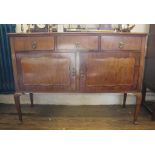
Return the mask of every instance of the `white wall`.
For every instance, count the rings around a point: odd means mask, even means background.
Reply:
[[[105,94],[100,93],[90,94],[84,94],[76,93],[78,94],[73,93],[67,94],[69,93],[62,94],[56,93],[58,94],[35,94],[34,97],[34,103],[37,104],[48,104],[67,105],[103,105],[118,104],[122,104],[123,97],[122,94],[109,94],[105,93]],[[14,103],[13,99],[13,95],[0,95],[0,103]],[[141,24],[137,25],[136,26],[133,30],[133,32],[148,32],[148,29],[149,25]],[[131,94],[129,94],[127,100],[127,104],[135,104],[135,97]],[[25,103],[29,103],[29,96],[27,95],[21,97],[21,102],[27,104]]]
[[[136,24],[136,25],[132,31],[133,32],[143,32],[141,33],[145,32],[144,33],[149,31],[149,24]]]
[[[34,103],[37,104],[51,104],[62,105],[60,104],[67,105],[100,105],[105,104],[103,105],[117,104],[121,104],[123,99],[123,98],[122,94],[104,94],[100,93],[90,94],[70,93],[64,93],[58,94],[60,93],[54,94],[50,94],[50,93],[48,94],[34,94]],[[13,103],[13,95],[3,95],[1,96],[0,97],[0,103]],[[29,95],[24,95],[21,97],[22,103],[26,104],[31,102],[29,100]],[[135,98],[131,95],[129,95],[127,101],[128,104],[134,104],[135,102]]]

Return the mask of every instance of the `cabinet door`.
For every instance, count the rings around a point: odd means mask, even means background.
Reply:
[[[46,52],[44,51],[40,52],[38,51],[37,53],[32,51],[33,52],[21,52],[16,54],[17,62],[17,66],[18,76],[19,86],[21,90],[26,91],[46,92],[51,91],[59,92],[62,91],[68,91],[75,90],[75,55],[72,53],[62,53]]]
[[[130,91],[135,90],[137,87],[138,78],[139,70],[139,66],[140,54],[135,52],[95,52],[91,52],[87,53],[81,53],[80,56],[80,90],[84,92],[105,92],[103,91],[109,92],[113,92]]]

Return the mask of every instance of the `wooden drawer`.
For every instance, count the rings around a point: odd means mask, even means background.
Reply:
[[[104,50],[139,50],[137,51],[141,50],[141,37],[124,36],[123,36],[102,36],[101,43],[101,49]]]
[[[53,50],[54,48],[54,38],[52,37],[48,37],[48,36],[46,37],[16,37],[14,40],[15,49],[16,51],[27,50]]]
[[[75,49],[90,50],[97,50],[98,48],[98,37],[96,36],[58,36],[57,41],[57,49],[68,50]]]

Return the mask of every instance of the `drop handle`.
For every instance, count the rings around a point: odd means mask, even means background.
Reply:
[[[32,41],[32,44],[31,45],[32,49],[36,49],[37,47],[37,42],[36,41]]]
[[[85,77],[85,69],[81,69],[80,72],[80,77],[83,78]]]
[[[72,76],[76,76],[76,69],[74,68],[72,68],[71,74]]]
[[[119,42],[119,48],[122,49],[125,45],[127,43],[121,42]]]
[[[80,46],[80,42],[76,42],[75,44],[75,48],[79,48]]]

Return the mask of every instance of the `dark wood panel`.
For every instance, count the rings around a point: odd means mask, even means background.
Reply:
[[[104,50],[138,50],[140,52],[139,50],[141,50],[141,37],[124,36],[102,36],[101,41],[101,49]]]
[[[46,89],[46,87],[49,91],[53,90],[59,91],[64,90],[74,90],[75,88],[75,72],[73,76],[73,73],[72,73],[75,68],[75,62],[74,64],[75,59],[75,55],[72,53],[59,53],[41,52],[37,55],[32,52],[28,53],[24,52],[20,53],[17,53],[17,62],[19,67],[18,68],[18,72],[21,90],[26,90],[26,91],[30,90],[37,91],[42,91]]]
[[[152,91],[153,92],[155,92],[155,24],[150,24],[149,35],[148,34],[147,47],[145,63],[145,68],[144,77],[142,93],[142,102],[143,104],[152,115],[152,120],[155,120],[155,114],[154,101],[147,101],[146,95],[148,91],[148,89]],[[148,104],[148,102],[150,103],[152,104]]]
[[[58,36],[57,39],[57,49],[62,50],[76,49],[91,50],[97,50],[98,48],[98,37],[96,36]]]
[[[25,51],[32,50],[50,50],[54,49],[54,37],[47,36],[45,37],[18,37],[14,38],[15,49],[16,51],[27,50]]]
[[[150,24],[149,30],[149,34],[155,35],[155,24]]]
[[[155,57],[155,34],[150,34],[148,37],[147,51],[146,56],[147,58],[151,58],[154,59]]]
[[[154,58],[147,58],[146,61],[145,75],[145,79],[144,79],[147,86],[147,83],[150,83],[155,89],[155,62]]]

